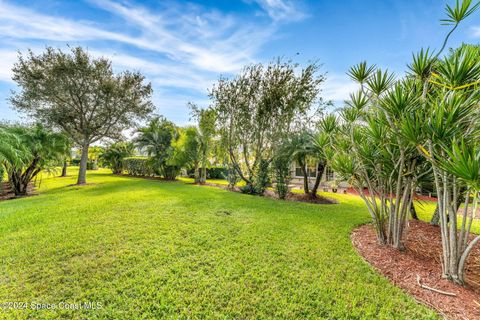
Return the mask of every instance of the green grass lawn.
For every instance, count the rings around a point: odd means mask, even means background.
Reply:
[[[161,319],[386,319],[437,319],[434,312],[420,305],[377,273],[357,254],[350,241],[349,235],[354,226],[370,221],[359,197],[336,195],[342,202],[337,205],[318,205],[280,201],[230,192],[218,188],[189,185],[182,182],[166,182],[114,176],[102,170],[88,175],[90,185],[82,187],[67,187],[75,181],[75,176],[64,178],[43,178],[39,196],[0,202],[0,302],[19,301],[42,303],[79,303],[83,301],[100,302],[103,308],[97,310],[0,310],[0,318],[39,319]]]

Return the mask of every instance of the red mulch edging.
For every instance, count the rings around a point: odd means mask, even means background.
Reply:
[[[410,294],[417,300],[434,309],[448,319],[480,319],[480,247],[475,248],[467,261],[467,280],[469,285],[465,287],[459,286],[441,277],[441,241],[439,228],[420,221],[410,221],[405,243],[406,250],[401,252],[390,247],[379,245],[372,225],[363,225],[354,230],[351,236],[352,242],[362,257],[394,284]],[[456,293],[455,297],[445,295],[421,288],[417,283],[417,274],[421,277],[422,284],[447,292]]]

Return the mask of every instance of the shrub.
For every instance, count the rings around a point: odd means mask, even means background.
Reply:
[[[161,171],[163,178],[167,180],[175,180],[178,175],[179,175],[181,168],[182,167],[171,165],[164,165]]]
[[[229,165],[228,169],[227,170],[227,175],[228,187],[232,190],[235,186],[240,180],[240,178],[237,173],[233,165]]]
[[[210,167],[212,168],[207,168],[207,178],[210,179],[226,179],[228,175],[228,169],[224,167]]]
[[[257,193],[257,189],[252,185],[250,184],[248,184],[239,188],[241,192],[245,194],[249,194],[256,195]]]
[[[152,166],[151,158],[145,157],[128,157],[123,159],[123,167],[127,174],[135,176],[152,176],[154,173]]]
[[[133,156],[134,151],[134,147],[133,143],[129,142],[118,142],[110,145],[103,151],[99,158],[103,165],[111,169],[114,174],[121,174],[123,170],[123,159],[128,157]]]
[[[98,170],[98,164],[96,160],[88,160],[87,165],[87,170]]]
[[[79,166],[80,164],[81,159],[79,158],[72,158],[70,162],[72,166]]]
[[[282,158],[275,158],[273,164],[276,183],[275,187],[277,194],[280,199],[285,199],[289,191],[288,185],[290,181],[290,162],[289,162]]]
[[[261,159],[260,162],[257,174],[254,181],[255,194],[257,194],[262,195],[264,192],[267,186],[270,182],[268,172],[269,174],[269,163],[267,160]]]

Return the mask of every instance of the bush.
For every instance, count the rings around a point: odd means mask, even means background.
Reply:
[[[282,158],[276,158],[273,163],[275,177],[276,183],[275,187],[277,194],[280,199],[285,199],[289,191],[289,187],[288,187],[290,180],[290,162]]]
[[[206,175],[207,179],[224,179],[228,180],[229,171],[228,168],[222,167],[212,167],[206,169]],[[195,174],[194,169],[188,169],[187,172],[187,176],[190,178],[194,178]],[[201,173],[201,168],[198,168],[199,172],[199,176]]]
[[[165,165],[161,168],[160,172],[161,172],[164,179],[169,180],[175,180],[178,175],[179,175],[181,168],[178,166],[169,165]]]
[[[260,162],[256,177],[254,182],[255,192],[256,194],[263,195],[268,184],[270,183],[269,178],[269,162],[261,158]]]
[[[127,174],[135,176],[153,176],[154,172],[152,165],[151,159],[147,157],[128,157],[123,159],[123,167]]]
[[[75,159],[71,159],[70,164],[73,166],[79,166],[80,164],[81,159],[79,158],[73,158]]]
[[[210,179],[226,179],[228,175],[228,169],[224,167],[210,167],[212,168],[207,168],[207,178]]]
[[[257,190],[253,185],[249,184],[246,185],[239,188],[242,193],[247,194],[256,195],[257,193],[258,195]]]
[[[88,160],[87,163],[87,170],[98,170],[98,162],[95,160]]]
[[[233,165],[229,165],[228,169],[227,170],[227,175],[228,187],[232,190],[235,186],[240,180],[240,178],[237,173]]]

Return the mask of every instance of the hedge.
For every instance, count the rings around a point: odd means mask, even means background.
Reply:
[[[155,173],[153,169],[152,170],[151,159],[147,157],[128,157],[123,159],[123,167],[127,174],[137,176],[151,176]]]
[[[210,167],[212,168],[207,168],[207,178],[210,179],[226,179],[228,175],[228,169],[223,167]]]
[[[222,167],[210,167],[212,168],[207,168],[206,171],[207,179],[226,179],[228,175],[228,168]],[[187,175],[192,178],[194,177],[194,171],[195,170],[191,169],[187,171]],[[199,176],[201,172],[201,171],[200,167],[199,170]]]

